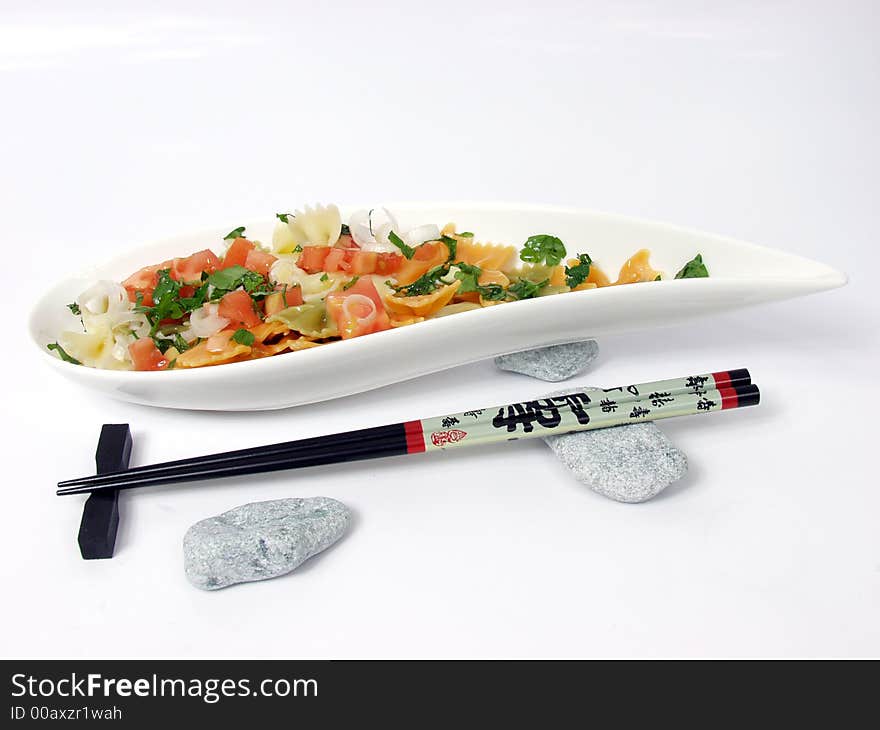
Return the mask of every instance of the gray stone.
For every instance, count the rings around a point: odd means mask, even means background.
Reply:
[[[616,501],[630,503],[643,502],[657,495],[673,482],[684,476],[688,467],[686,455],[675,447],[661,430],[652,421],[610,428],[546,437],[545,442],[552,448],[556,455],[574,474],[577,479],[598,493]],[[581,388],[587,391],[598,391],[593,388]],[[565,392],[572,392],[572,387]]]
[[[549,382],[556,382],[568,379],[585,371],[598,356],[599,351],[598,344],[593,340],[576,342],[540,348],[498,356],[494,361],[497,367],[504,370],[531,376]]]
[[[310,557],[332,545],[345,533],[350,521],[350,510],[339,501],[324,497],[292,498],[246,504],[199,522],[190,527],[183,540],[185,571],[190,583],[201,589],[214,590],[238,583],[268,579],[289,573]]]

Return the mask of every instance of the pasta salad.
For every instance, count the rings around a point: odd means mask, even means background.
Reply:
[[[665,276],[651,267],[649,250],[638,250],[624,263],[614,281],[585,253],[569,254],[563,241],[550,233],[530,236],[522,247],[479,241],[472,231],[458,231],[455,225],[424,224],[403,231],[392,213],[384,208],[356,211],[345,224],[336,205],[320,205],[278,215],[270,246],[249,238],[243,226],[225,235],[225,252],[219,257],[211,248],[142,268],[121,282],[99,281],[67,305],[81,326],[64,332],[49,348],[64,361],[93,368],[147,371],[198,368],[295,352],[454,314],[520,300],[612,286],[659,281]],[[707,277],[709,273],[699,253],[675,274],[675,278]]]

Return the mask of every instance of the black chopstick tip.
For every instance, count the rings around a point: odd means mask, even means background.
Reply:
[[[751,383],[751,376],[749,370],[744,368],[727,371],[731,383],[746,385]]]
[[[760,392],[757,385],[751,383],[742,385],[733,386],[737,396],[737,406],[742,407],[758,405],[760,402]]]

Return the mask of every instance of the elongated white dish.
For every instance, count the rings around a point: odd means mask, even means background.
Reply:
[[[480,240],[520,244],[530,235],[543,232],[558,236],[566,243],[569,253],[586,252],[613,277],[623,261],[640,248],[650,248],[652,265],[671,277],[684,262],[701,252],[711,278],[661,281],[554,295],[475,310],[289,354],[198,369],[149,372],[100,370],[64,363],[45,349],[64,329],[77,329],[79,322],[65,306],[97,279],[121,280],[142,266],[209,247],[217,249],[228,227],[175,237],[136,248],[104,265],[89,269],[58,283],[39,300],[30,318],[30,334],[46,362],[66,377],[83,386],[115,398],[153,406],[207,410],[262,410],[283,408],[345,396],[501,354],[614,333],[677,324],[725,310],[818,292],[846,284],[846,275],[823,264],[789,254],[711,234],[665,224],[576,209],[509,204],[434,204],[391,205],[403,224],[455,222],[460,230],[474,230]],[[248,235],[261,240],[271,240],[272,219],[247,224]]]

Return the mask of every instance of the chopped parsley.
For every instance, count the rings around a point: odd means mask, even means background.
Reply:
[[[432,268],[413,282],[407,285],[401,286],[396,286],[390,282],[385,282],[400,296],[419,296],[432,293],[437,287],[443,277],[448,273],[449,269],[448,264],[442,264]]]
[[[245,230],[245,226],[241,226],[234,229],[227,234],[222,238],[225,240],[233,240],[238,238],[243,237]]]
[[[238,343],[249,347],[253,345],[255,340],[254,334],[246,329],[238,329],[231,337],[232,340]]]
[[[289,219],[295,217],[293,213],[275,213],[276,217],[282,222],[286,224],[289,223]]]
[[[57,342],[46,345],[48,350],[56,351],[61,359],[66,362],[77,365],[82,365],[82,363],[68,354]]]
[[[705,278],[709,277],[709,272],[702,259],[701,254],[697,254],[694,258],[686,263],[679,272],[675,275],[674,279],[699,278]]]
[[[182,353],[189,349],[189,345],[180,333],[176,333],[173,339],[174,345],[178,352]]]
[[[500,285],[495,283],[486,285],[480,285],[479,281],[482,271],[480,267],[461,262],[455,266],[459,269],[455,273],[455,278],[462,282],[458,292],[462,293],[477,292],[483,299],[497,301],[505,298],[506,294],[505,289]]]
[[[394,289],[397,296],[419,296],[432,293],[442,283],[442,279],[448,275],[456,255],[457,245],[456,239],[444,235],[439,240],[446,245],[450,255],[445,262],[432,268],[420,277],[410,284],[401,286],[394,285],[391,281],[386,281],[386,285]]]
[[[213,272],[206,279],[203,285],[215,287],[209,298],[215,300],[220,298],[227,293],[241,287],[254,298],[258,298],[270,295],[274,290],[268,283],[265,277],[251,270],[239,265],[235,265],[225,269]]]
[[[447,260],[447,264],[451,264],[454,259],[455,259],[457,251],[457,245],[458,241],[454,238],[444,235],[440,239],[447,247],[449,251],[449,256]]]
[[[153,341],[157,349],[163,354],[172,347],[173,343],[172,340],[158,336],[153,337]]]
[[[81,314],[81,310],[79,306],[76,302],[66,305],[69,310],[75,315],[80,316]]]
[[[142,292],[137,292],[134,310],[145,315],[150,325],[149,335],[162,352],[173,344],[181,353],[189,348],[186,342],[178,333],[171,339],[159,331],[162,324],[168,320],[180,320],[187,314],[203,306],[206,302],[218,300],[230,292],[242,288],[254,300],[259,300],[273,293],[274,287],[261,275],[242,266],[234,266],[209,274],[203,274],[201,283],[189,297],[180,297],[182,284],[170,277],[170,268],[157,271],[157,284],[152,294],[153,306],[144,305]]]
[[[195,290],[192,296],[179,298],[181,305],[186,312],[190,312],[202,306],[207,299],[209,290],[207,285],[204,284]]]
[[[219,289],[230,290],[234,288],[242,279],[249,270],[242,266],[238,265],[234,265],[211,273],[206,280],[212,286]]]
[[[480,287],[479,292],[481,297],[486,300],[495,301],[499,301],[504,300],[507,296],[507,291],[500,284],[494,283],[493,283]]]
[[[415,252],[414,248],[407,245],[392,229],[388,235],[390,242],[398,248],[404,256],[404,257],[411,260]]]
[[[323,273],[319,280],[322,282],[325,282],[329,280],[329,277],[327,273]]]
[[[478,281],[482,271],[480,267],[461,262],[457,265],[458,271],[455,272],[455,278],[462,282],[457,293],[479,292],[480,288]]]
[[[545,263],[549,266],[557,266],[567,253],[562,241],[557,237],[546,234],[540,234],[529,237],[520,253],[521,261],[535,263]]]
[[[592,260],[589,254],[578,254],[578,262],[573,266],[565,266],[565,279],[566,283],[572,290],[586,281],[590,274]]]
[[[293,255],[294,254],[302,253],[303,249],[302,245],[301,244],[297,244],[292,251]]]
[[[549,284],[549,278],[538,283],[527,279],[520,279],[507,288],[507,293],[517,299],[527,299],[536,297],[541,289]]]
[[[343,290],[347,290],[354,286],[356,284],[360,277],[356,275],[342,287]]]
[[[549,280],[538,283],[525,279],[520,280],[506,289],[499,284],[495,283],[480,286],[479,281],[482,271],[480,267],[464,263],[458,263],[455,278],[461,282],[459,293],[477,292],[482,299],[493,301],[500,301],[509,297],[516,299],[525,299],[535,297],[540,289],[548,284]]]
[[[135,311],[142,313],[146,316],[151,325],[149,336],[154,338],[162,321],[168,319],[179,319],[184,316],[185,311],[181,303],[179,295],[181,284],[170,277],[170,269],[162,269],[157,272],[158,282],[152,294],[154,304],[150,307],[144,305],[142,292],[137,293],[136,298]]]
[[[461,237],[473,238],[475,233],[467,231],[469,232],[463,232],[455,234],[460,237]]]

